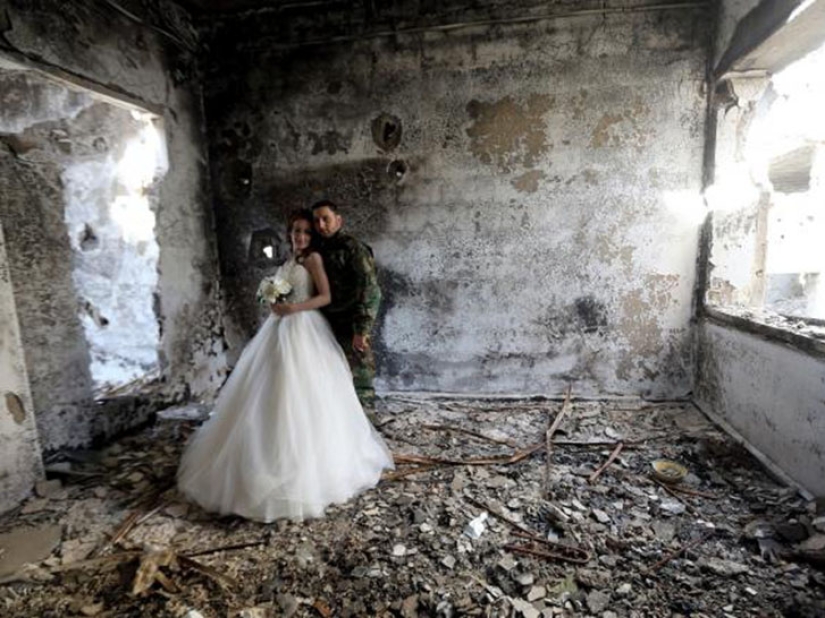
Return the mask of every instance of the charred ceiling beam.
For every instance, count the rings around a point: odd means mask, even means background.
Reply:
[[[738,24],[731,41],[714,71],[715,80],[720,80],[732,74],[760,72],[765,73],[774,73],[818,48],[825,42],[825,0],[764,0],[749,13]]]

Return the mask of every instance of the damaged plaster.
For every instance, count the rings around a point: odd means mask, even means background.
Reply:
[[[574,379],[584,395],[643,394],[661,397],[685,396],[692,388],[690,317],[699,227],[705,211],[699,199],[705,107],[704,76],[710,15],[701,9],[583,17],[425,33],[301,46],[299,37],[341,33],[343,14],[305,15],[300,34],[263,13],[213,27],[206,93],[216,213],[233,356],[254,331],[261,317],[253,303],[254,286],[274,266],[249,261],[249,242],[258,230],[282,230],[285,213],[326,196],[341,204],[347,227],[375,249],[384,296],[376,338],[380,389],[496,393],[559,393]],[[396,117],[403,128],[390,154],[376,139],[376,118]],[[318,135],[346,136],[345,147],[319,147]],[[598,307],[596,319],[580,317],[584,306]],[[403,174],[388,173],[395,161],[404,162]],[[416,12],[410,2],[386,11]],[[445,18],[436,11],[421,20]]]
[[[23,354],[2,225],[0,225],[0,513],[13,508],[29,494],[36,480],[43,475],[39,444],[33,412],[33,407]]]
[[[814,496],[825,496],[825,353],[814,355],[768,339],[739,331],[721,324],[705,321],[699,327],[699,369],[696,400],[701,407],[719,415],[744,437],[753,446]]]
[[[172,3],[162,2],[162,11],[143,15],[142,25],[106,5],[88,0],[70,3],[42,0],[35,6],[25,0],[9,0],[4,4],[6,20],[0,50],[10,64],[36,68],[81,88],[92,90],[97,98],[157,114],[163,119],[170,170],[159,184],[154,198],[157,205],[155,231],[159,248],[156,310],[159,317],[161,379],[156,393],[149,401],[141,395],[117,398],[103,405],[92,405],[87,347],[78,324],[71,325],[75,332],[61,341],[60,346],[72,347],[77,360],[65,366],[59,383],[67,386],[50,395],[46,381],[32,392],[37,401],[38,391],[61,401],[59,406],[35,406],[44,450],[84,446],[97,439],[145,421],[160,402],[190,397],[211,397],[222,383],[226,373],[217,268],[201,110],[200,86],[194,59],[197,36],[186,11]],[[53,227],[48,232],[67,247],[58,182],[52,177],[45,184],[24,175],[35,173],[14,160],[21,148],[13,143],[3,161],[16,169],[5,175],[7,182],[20,182],[34,192],[27,197],[28,203],[37,204]],[[59,314],[61,322],[73,323],[74,299],[67,298],[54,309],[72,308]],[[27,364],[35,367],[31,355],[49,347],[43,342],[26,348]],[[27,217],[22,208],[3,214],[4,219]],[[64,138],[66,148],[81,147],[69,137]],[[53,322],[40,322],[40,329],[46,333]],[[72,260],[60,261],[59,268],[68,268]],[[162,13],[162,23],[152,22]]]

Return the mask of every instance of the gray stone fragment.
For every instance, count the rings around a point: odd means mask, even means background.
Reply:
[[[591,510],[596,520],[603,524],[607,524],[611,521],[610,517],[602,510],[595,508]]]
[[[450,569],[454,569],[456,562],[456,557],[449,555],[442,558],[441,563],[443,565]]]
[[[545,586],[533,586],[529,592],[527,596],[527,601],[532,602],[544,598],[547,594]]]
[[[750,569],[745,565],[740,563],[715,557],[709,558],[702,558],[696,563],[701,567],[721,576],[733,576],[749,572]]]
[[[587,595],[586,600],[589,610],[594,614],[599,614],[607,607],[610,601],[610,594],[600,591],[592,591]]]

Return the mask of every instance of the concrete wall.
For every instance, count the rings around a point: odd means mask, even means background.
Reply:
[[[8,65],[34,67],[70,83],[89,87],[99,95],[154,112],[163,118],[170,168],[158,189],[155,233],[160,247],[157,309],[161,328],[160,354],[165,384],[165,397],[208,396],[221,384],[225,367],[218,297],[216,254],[209,195],[199,79],[194,58],[196,39],[187,14],[174,5],[163,3],[163,23],[156,23],[159,13],[142,15],[144,26],[124,16],[108,5],[90,0],[67,3],[54,0],[6,0],[0,53]],[[80,402],[75,406],[37,408],[44,449],[86,445],[100,428],[114,426],[89,417],[88,377],[81,363],[63,368],[79,374],[73,381],[79,392],[59,392],[63,402]],[[44,223],[59,219],[50,208],[61,199],[54,182],[25,182],[31,203],[43,205]],[[14,229],[15,217],[26,215],[21,211],[4,215],[7,229]],[[62,306],[62,319],[73,323],[75,306]],[[26,347],[27,363],[31,369],[36,363],[36,349]],[[35,336],[45,336],[54,324],[44,320]],[[77,336],[62,345],[76,345],[82,357],[82,339]],[[123,417],[127,426],[136,407],[130,402]]]
[[[768,340],[760,336],[704,321],[699,328],[700,358],[697,380],[697,402],[701,407],[718,415],[742,435],[746,440],[798,483],[816,496],[825,496],[825,351],[817,355],[796,350],[789,346]]]
[[[0,224],[0,513],[16,506],[31,490],[37,478],[42,475],[42,466],[32,403],[21,342],[2,226]]]
[[[485,3],[496,10],[482,15],[458,4],[449,15],[431,3],[396,2],[372,15],[252,13],[245,22],[227,22],[212,35],[206,98],[220,252],[236,352],[260,319],[253,304],[254,286],[271,265],[248,259],[251,233],[270,228],[282,233],[283,213],[326,196],[341,203],[348,227],[375,248],[385,300],[378,330],[379,388],[467,392],[558,393],[572,380],[580,394],[641,394],[666,397],[683,396],[692,389],[690,322],[699,226],[705,212],[699,199],[705,105],[704,80],[711,15],[699,9],[597,13],[538,20],[538,11],[569,10],[568,3]],[[511,19],[527,15],[536,20],[383,36],[374,34],[386,24],[415,29],[484,18]],[[382,117],[401,125],[400,142],[382,143]],[[602,3],[578,3],[577,8],[600,8]]]

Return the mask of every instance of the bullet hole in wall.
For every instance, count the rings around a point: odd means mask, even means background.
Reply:
[[[402,160],[394,160],[389,165],[387,169],[387,173],[391,181],[398,183],[402,182],[406,176],[408,168],[406,163]]]
[[[21,399],[18,395],[12,392],[7,392],[5,395],[5,404],[15,423],[20,424],[24,422],[26,415],[25,408]]]
[[[384,151],[388,151],[392,150],[398,146],[401,140],[402,134],[402,129],[401,120],[397,117],[386,113],[382,113],[372,121],[372,131],[373,139],[377,146]]]
[[[263,263],[279,261],[281,254],[281,240],[275,229],[267,228],[262,230],[258,230],[252,233],[249,250],[249,260],[254,263]]]
[[[86,223],[80,236],[79,243],[81,250],[88,251],[98,248],[100,243],[99,239],[90,225]]]
[[[86,313],[99,328],[106,328],[110,323],[109,319],[103,316],[99,308],[95,306],[90,300],[84,300],[82,303],[82,310]]]

